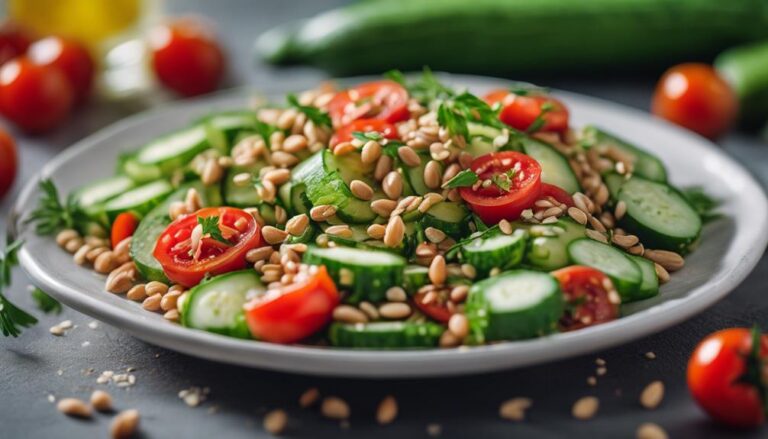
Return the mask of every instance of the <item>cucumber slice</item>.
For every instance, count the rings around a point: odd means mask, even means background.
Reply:
[[[464,262],[474,266],[480,277],[486,277],[494,267],[505,270],[515,267],[521,263],[524,256],[528,234],[526,230],[520,229],[514,231],[510,236],[498,231],[479,237],[461,246],[461,255]]]
[[[293,209],[292,205],[291,192],[293,184],[289,181],[280,186],[278,190],[278,202],[288,213],[292,215]]]
[[[552,146],[544,142],[526,136],[522,142],[523,152],[536,160],[540,165],[542,170],[541,181],[550,184],[557,186],[569,193],[572,194],[581,190],[579,182],[565,157]]]
[[[427,153],[419,154],[422,163],[418,166],[412,167],[401,165],[400,169],[407,183],[415,194],[421,196],[433,191],[433,190],[427,187],[424,180],[424,170],[427,164],[431,160],[431,156]],[[442,176],[443,167],[440,163],[440,173]]]
[[[254,184],[250,184],[243,186],[239,186],[234,183],[234,177],[239,174],[246,173],[253,175],[258,175],[259,171],[268,164],[263,161],[259,161],[247,166],[234,166],[228,171],[224,180],[223,189],[223,195],[227,205],[237,207],[252,207],[260,205],[262,200],[258,193]]]
[[[600,147],[612,147],[616,148],[632,159],[634,169],[633,174],[658,182],[666,182],[667,178],[667,172],[661,160],[648,152],[594,126],[587,126],[582,131],[582,136],[583,144],[589,148]]]
[[[421,287],[430,283],[428,272],[428,267],[417,265],[407,265],[403,271],[404,283],[404,288],[409,294],[413,294]]]
[[[235,141],[242,132],[251,131],[255,129],[257,118],[255,112],[245,110],[233,111],[219,113],[210,115],[202,119],[199,123],[206,124],[222,133],[229,148],[234,145]]]
[[[574,241],[568,245],[568,253],[574,264],[589,266],[599,270],[610,277],[623,301],[629,301],[636,297],[643,281],[643,275],[640,267],[623,252],[609,245],[601,243],[591,239],[583,238]]]
[[[511,340],[531,338],[551,333],[556,330],[558,321],[564,310],[564,299],[557,280],[547,273],[527,270],[513,270],[476,283],[471,287],[466,304],[465,313],[469,320],[471,335],[480,342],[498,340]]]
[[[81,211],[85,212],[88,217],[98,222],[106,223],[106,219],[103,214],[103,203],[124,193],[132,189],[136,186],[135,182],[126,176],[118,175],[118,176],[101,179],[88,184],[76,190],[72,196],[76,205]]]
[[[183,326],[240,338],[250,338],[250,333],[245,322],[243,306],[248,300],[264,293],[266,288],[260,281],[258,273],[249,269],[220,275],[207,280],[191,289],[181,311],[181,322]]]
[[[154,248],[158,238],[171,221],[169,215],[169,207],[172,202],[183,200],[189,188],[194,188],[199,192],[203,206],[215,206],[223,204],[217,186],[205,187],[202,182],[198,181],[182,185],[163,202],[154,207],[141,221],[133,236],[130,251],[131,256],[139,271],[146,280],[169,283],[162,268],[153,255]]]
[[[325,265],[329,274],[334,280],[340,289],[349,291],[350,295],[344,300],[349,303],[357,303],[363,300],[377,302],[385,300],[385,292],[389,287],[403,285],[403,270],[407,261],[402,257],[388,252],[344,247],[322,248],[311,246],[304,255],[303,262],[308,264]]]
[[[603,180],[607,187],[609,191],[611,199],[615,203],[618,199],[618,195],[622,185],[626,181],[626,177],[614,172],[609,172],[603,175]]]
[[[626,254],[630,259],[637,264],[641,271],[642,277],[642,281],[636,294],[626,300],[627,301],[643,300],[655,296],[659,293],[659,282],[653,262],[640,256]]]
[[[340,156],[334,155],[329,151],[324,157],[324,164],[326,172],[330,173],[337,171],[348,186],[354,180],[361,180],[372,186],[374,182],[372,175],[375,167],[375,163],[369,164],[363,164],[360,153],[352,153]]]
[[[434,227],[455,238],[460,238],[467,235],[469,222],[468,219],[470,212],[463,203],[445,201],[436,204],[429,209],[423,216],[420,223],[425,230],[428,227]]]
[[[318,229],[316,225],[309,223],[311,224],[307,227],[302,235],[296,236],[289,235],[285,243],[291,244],[295,244],[300,243],[309,244],[313,242],[315,238],[318,233]]]
[[[622,185],[618,195],[618,200],[623,201],[627,207],[626,215],[618,222],[626,230],[637,235],[646,247],[683,252],[700,237],[702,226],[701,217],[677,190],[663,183],[658,183],[638,177],[632,177]]]
[[[131,211],[141,218],[155,206],[168,196],[173,190],[171,184],[164,180],[160,180],[130,190],[106,202],[103,207],[109,221],[113,221],[119,214],[127,211]]]
[[[349,324],[333,323],[329,329],[329,336],[331,345],[339,347],[370,349],[423,348],[436,347],[445,328],[437,323],[429,322],[422,323],[394,321],[392,322],[376,322],[364,324]]]
[[[531,266],[544,271],[551,271],[571,264],[567,251],[568,244],[577,239],[584,238],[585,234],[585,226],[579,224],[569,218],[561,218],[555,223],[544,225],[532,225],[525,223],[517,222],[513,224],[513,228],[529,230],[529,244],[526,252],[525,263]]]

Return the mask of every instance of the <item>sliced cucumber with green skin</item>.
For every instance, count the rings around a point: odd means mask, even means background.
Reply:
[[[142,276],[149,281],[159,281],[169,283],[162,268],[153,255],[154,249],[158,238],[171,222],[169,215],[169,209],[172,202],[183,200],[190,188],[196,189],[204,206],[217,206],[223,203],[217,186],[205,187],[202,182],[199,181],[183,185],[150,211],[141,221],[133,236],[130,251],[130,255]]]
[[[406,264],[405,258],[388,252],[345,247],[323,248],[311,246],[304,254],[303,262],[312,265],[325,265],[329,273],[339,288],[351,292],[345,301],[349,303],[357,303],[363,300],[377,302],[385,300],[385,292],[389,287],[403,285],[403,270]]]
[[[477,123],[469,123],[468,126],[469,135],[470,139],[464,151],[472,155],[473,157],[477,157],[499,150],[494,144],[494,140],[503,133],[499,128]]]
[[[333,346],[350,348],[373,349],[420,348],[429,348],[436,347],[444,330],[444,326],[431,322],[420,323],[412,322],[392,321],[394,322],[377,322],[362,324],[350,324],[332,323],[329,329],[329,339]]]
[[[264,293],[266,288],[260,281],[258,273],[254,270],[244,270],[220,275],[207,280],[191,289],[181,311],[181,322],[183,326],[240,338],[250,338],[250,333],[245,322],[243,306],[249,299]]]
[[[370,185],[375,184],[372,175],[375,167],[375,163],[369,164],[363,164],[360,153],[352,153],[339,156],[328,153],[324,155],[324,165],[327,172],[338,171],[344,182],[348,185],[354,180],[360,180],[365,182]]]
[[[636,294],[624,301],[630,301],[641,300],[656,296],[659,292],[659,282],[653,262],[642,257],[628,254],[627,257],[637,264],[641,271],[642,277],[642,281]]]
[[[248,173],[252,175],[258,175],[260,169],[268,165],[265,161],[259,161],[247,166],[234,166],[229,169],[224,180],[223,187],[223,195],[227,205],[237,207],[253,207],[261,204],[262,200],[257,191],[255,184],[250,183],[242,186],[236,185],[233,178],[239,174]]]
[[[663,183],[658,183],[638,177],[632,177],[622,185],[617,198],[626,204],[626,213],[619,223],[626,231],[636,234],[647,248],[662,249],[680,252],[685,252],[691,244],[697,240],[701,233],[702,223],[700,216],[677,190]]]
[[[442,231],[448,235],[455,238],[460,238],[468,233],[469,227],[468,217],[470,216],[470,212],[464,204],[456,202],[444,201],[433,205],[423,216],[420,221],[421,226],[425,229],[428,227],[433,227]]]
[[[205,124],[201,124],[169,134],[151,142],[143,147],[124,163],[123,168],[125,174],[137,181],[146,181],[169,176],[188,163],[198,154],[212,147],[226,154],[226,141],[223,135]]]
[[[614,172],[610,172],[603,175],[603,180],[607,187],[609,191],[610,197],[613,203],[617,202],[618,198],[618,195],[622,185],[626,181],[626,177]]]
[[[424,170],[427,164],[432,160],[429,153],[419,154],[421,161],[420,165],[412,167],[401,165],[401,170],[407,183],[415,194],[421,196],[433,191],[433,190],[426,186],[424,178]],[[438,161],[440,175],[442,175],[443,167]]]
[[[545,142],[522,135],[525,137],[521,140],[523,152],[536,160],[540,164],[542,171],[541,182],[557,186],[569,193],[572,194],[581,190],[579,182],[565,157],[553,147]]]
[[[140,218],[142,217],[163,200],[174,190],[170,183],[164,180],[159,180],[130,190],[106,202],[103,207],[105,213],[109,221],[112,221],[121,213],[129,211],[135,214]]]
[[[290,190],[290,203],[292,210],[291,210],[294,215],[299,214],[308,214],[312,207],[312,205],[306,194],[306,188],[303,183],[292,183]]]
[[[585,226],[579,224],[569,218],[560,218],[557,223],[536,225],[519,222],[512,223],[514,228],[527,230],[529,234],[528,245],[525,257],[525,264],[544,271],[550,271],[570,265],[570,259],[567,252],[567,247],[572,241],[585,237]]]
[[[587,238],[583,238],[574,241],[568,245],[568,253],[574,264],[592,267],[602,272],[610,277],[623,301],[631,301],[637,296],[643,281],[643,274],[639,266],[624,252],[612,246]]]
[[[226,141],[227,145],[231,148],[241,133],[251,131],[255,129],[257,117],[254,111],[242,110],[240,111],[232,111],[213,114],[202,119],[199,123],[206,124],[222,133]]]
[[[523,261],[527,242],[528,232],[522,229],[518,229],[508,236],[499,230],[485,234],[461,246],[462,261],[473,266],[480,277],[486,277],[492,269],[497,268],[501,270],[507,270],[515,267]]]
[[[92,219],[98,222],[105,222],[103,203],[124,193],[132,189],[136,186],[135,182],[131,179],[122,175],[101,179],[88,184],[76,190],[72,196],[78,208]]]
[[[423,286],[431,283],[428,274],[428,267],[417,265],[407,265],[403,271],[404,281],[404,289],[410,294],[414,294],[417,290]]]
[[[586,126],[582,132],[582,141],[585,146],[590,148],[603,147],[615,147],[627,156],[632,158],[633,164],[633,174],[658,182],[666,182],[667,178],[667,173],[662,161],[655,156],[644,150],[614,135],[600,129],[594,126]]]
[[[293,209],[291,195],[291,191],[293,183],[289,181],[280,186],[278,190],[278,202],[289,214],[293,215]]]
[[[548,273],[528,270],[513,270],[474,284],[470,289],[464,312],[468,318],[473,339],[480,342],[498,340],[511,340],[531,338],[548,334],[556,331],[557,323],[564,311],[564,299],[557,280]]]
[[[316,225],[310,224],[301,235],[297,236],[289,235],[287,239],[286,238],[286,243],[290,244],[294,244],[301,243],[308,244],[312,243],[319,232],[319,230]]]

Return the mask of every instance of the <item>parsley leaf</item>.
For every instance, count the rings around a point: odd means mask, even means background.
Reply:
[[[542,87],[531,84],[519,83],[520,84],[515,84],[509,89],[510,93],[515,94],[519,96],[538,95],[545,95],[550,93],[550,88]]]
[[[543,127],[546,122],[545,115],[553,110],[554,110],[554,104],[551,102],[545,102],[541,104],[540,109],[541,110],[539,114],[536,118],[526,130],[526,133],[534,133]]]
[[[491,178],[493,184],[494,184],[501,189],[506,192],[510,192],[511,182],[507,174],[494,174]]]
[[[466,169],[461,171],[448,181],[441,187],[448,188],[469,187],[475,184],[479,180],[479,176],[475,172],[470,169]]]
[[[272,134],[281,130],[277,126],[269,124],[259,120],[256,120],[255,127],[256,131],[263,139],[267,146],[267,147],[271,149],[271,145],[270,140]]]
[[[387,78],[396,82],[405,87],[408,91],[410,96],[418,101],[423,105],[427,105],[439,99],[447,99],[457,94],[453,89],[441,83],[434,74],[429,67],[424,67],[423,72],[420,78],[414,81],[407,81],[403,73],[397,70],[392,70],[384,74]]]
[[[21,327],[28,327],[37,323],[37,319],[23,310],[17,307],[2,294],[2,289],[11,285],[11,268],[18,263],[16,253],[23,243],[20,240],[6,245],[5,251],[0,253],[0,330],[4,336],[10,336],[17,337],[21,332]]]
[[[384,139],[383,135],[381,133],[374,131],[363,132],[361,131],[356,131],[352,133],[353,137],[363,142],[372,141],[380,141]]]
[[[69,228],[74,228],[76,224],[84,220],[84,216],[78,208],[75,198],[71,195],[63,202],[60,199],[58,190],[53,182],[49,179],[41,179],[39,183],[39,187],[42,193],[38,202],[38,206],[25,221],[27,223],[35,223],[35,230],[38,235],[50,235],[62,229]]]
[[[388,79],[401,85],[402,86],[407,88],[407,84],[405,76],[400,70],[394,69],[385,72],[383,76]]]
[[[313,106],[309,106],[301,105],[294,94],[287,94],[287,100],[290,105],[306,115],[308,119],[312,121],[317,127],[322,127],[324,126],[331,127],[332,123],[331,119],[327,112],[325,112],[318,108]]]
[[[219,226],[219,216],[213,216],[209,217],[197,217],[198,223],[202,226],[203,232],[203,236],[208,235],[212,238],[218,241],[226,244],[231,246],[231,243],[226,239],[222,236]]]
[[[36,304],[38,308],[45,313],[51,313],[60,314],[62,310],[61,304],[55,299],[50,296],[42,290],[38,288],[33,288],[31,295]]]

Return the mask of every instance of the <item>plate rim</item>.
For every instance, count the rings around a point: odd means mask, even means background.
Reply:
[[[715,281],[709,281],[693,289],[686,298],[666,301],[608,324],[584,329],[570,333],[561,333],[533,339],[458,349],[406,350],[377,351],[371,350],[331,349],[291,345],[287,346],[249,340],[240,340],[170,324],[164,325],[132,319],[132,314],[81,293],[59,281],[38,264],[34,256],[23,247],[18,254],[22,267],[33,282],[70,307],[120,328],[147,342],[198,357],[240,365],[297,373],[332,376],[389,378],[445,376],[487,372],[558,360],[630,342],[691,318],[727,295],[741,283],[759,261],[768,242],[768,227],[758,227],[754,232],[754,246],[742,254],[740,262],[729,275]],[[255,90],[247,86],[222,91],[208,96],[180,101],[133,115],[115,122],[82,139],[55,156],[20,191],[8,219],[9,229],[14,235],[20,232],[18,224],[25,205],[36,192],[39,179],[52,173],[62,164],[118,133],[140,125],[155,115],[175,112],[189,105],[220,101]],[[606,110],[616,109],[626,113],[628,117],[646,119],[689,138],[738,169],[742,173],[746,183],[763,195],[758,205],[763,224],[768,222],[768,200],[762,187],[747,169],[708,140],[653,117],[638,109],[586,95],[556,90],[556,94],[598,104]],[[440,74],[454,82],[472,84],[508,84],[515,81],[484,76]],[[506,355],[536,359],[519,360],[507,365],[499,364],[498,358]],[[341,78],[337,81],[364,81],[368,77]],[[288,87],[269,89],[269,94],[279,93]],[[354,368],[349,366],[369,366],[376,361],[376,367]],[[598,336],[609,331],[612,337]],[[342,362],[346,367],[334,369]],[[443,370],[428,366],[441,365]],[[654,312],[654,319],[645,318]],[[643,319],[644,325],[634,322]],[[406,365],[418,366],[409,370]]]

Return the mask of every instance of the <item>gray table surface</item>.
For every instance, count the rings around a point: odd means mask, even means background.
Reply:
[[[651,421],[662,425],[673,438],[716,438],[734,434],[712,424],[694,404],[685,387],[685,369],[688,356],[698,340],[712,331],[735,325],[749,326],[756,322],[768,328],[768,302],[765,298],[768,258],[764,257],[749,278],[723,301],[697,317],[661,333],[615,349],[565,361],[499,373],[444,379],[404,380],[363,380],[320,378],[249,369],[197,359],[152,346],[103,323],[91,329],[92,318],[69,309],[57,316],[41,316],[40,323],[16,339],[3,339],[0,354],[0,438],[106,437],[110,416],[99,415],[87,422],[62,417],[47,397],[87,397],[96,387],[110,390],[118,408],[138,408],[142,415],[142,437],[268,437],[261,427],[261,416],[271,408],[285,408],[290,414],[290,437],[427,437],[427,424],[440,424],[443,437],[634,437],[638,424]],[[216,2],[194,1],[168,1],[170,11],[198,11],[214,19],[229,50],[232,69],[230,83],[268,87],[272,83],[297,81],[305,84],[323,78],[323,73],[306,67],[284,71],[253,64],[250,47],[255,36],[277,22],[313,14],[341,2],[335,1],[221,1]],[[80,111],[64,129],[44,138],[19,137],[22,165],[15,192],[48,160],[70,144],[125,115],[124,109],[98,105]],[[586,79],[548,78],[545,84],[647,109],[655,77],[629,79],[608,77]],[[351,402],[352,416],[349,429],[324,419],[316,411],[298,409],[297,398],[309,386],[318,386],[323,394],[336,394]],[[722,147],[739,159],[764,183],[768,183],[768,146],[749,135],[734,134],[721,141]],[[513,396],[527,396],[534,400],[527,422],[515,424],[498,419],[498,403]],[[657,379],[665,381],[667,392],[663,403],[655,412],[642,409],[638,402],[638,393],[647,383]],[[397,396],[401,412],[395,424],[382,428],[373,421],[377,401],[389,393]],[[602,403],[597,418],[587,422],[576,421],[569,415],[572,402],[584,395],[597,395]],[[135,367],[136,384],[126,389],[96,384],[96,377],[104,370],[122,371]],[[209,399],[197,408],[189,408],[176,396],[180,390],[193,386],[210,387]],[[33,309],[24,274],[17,268],[10,296],[26,309]],[[594,388],[588,386],[585,379],[594,373],[597,356],[607,361],[607,373]],[[53,337],[47,328],[68,318],[77,326],[63,337]],[[0,201],[0,229],[4,228],[13,195]],[[765,437],[765,430],[740,434],[739,438]],[[650,350],[658,356],[652,362],[642,356]]]

